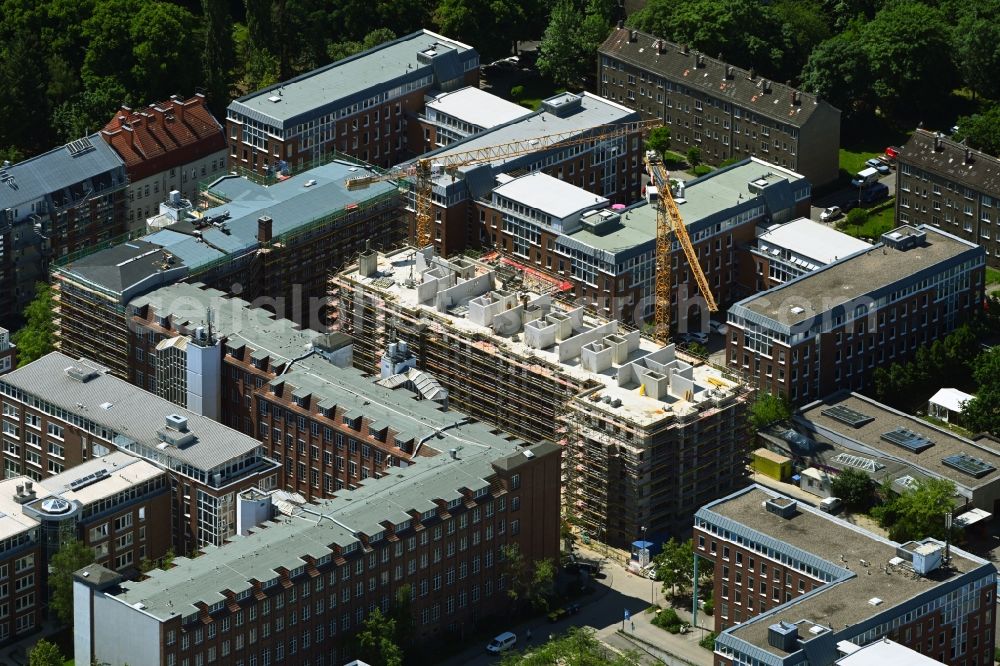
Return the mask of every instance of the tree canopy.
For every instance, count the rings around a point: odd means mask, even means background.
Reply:
[[[774,423],[790,418],[792,411],[791,406],[787,400],[782,396],[761,392],[750,408],[750,413],[748,419],[751,429],[755,431],[762,429]]]
[[[959,129],[954,138],[960,141],[964,140],[970,147],[995,156],[1000,154],[1000,105],[993,105],[980,113],[967,116],[959,117],[957,124]]]
[[[43,638],[32,647],[28,655],[28,666],[62,666],[65,660],[58,647],[54,644]]]
[[[403,654],[396,642],[396,620],[383,614],[380,608],[376,607],[365,620],[363,627],[358,636],[362,659],[373,666],[401,666],[403,661]]]
[[[894,497],[873,509],[873,515],[882,527],[888,530],[890,539],[901,542],[929,537],[944,539],[948,534],[945,524],[945,515],[954,509],[953,498],[956,491],[954,482],[946,479],[926,479],[919,482],[915,488]]]
[[[554,664],[565,666],[637,666],[642,663],[637,653],[630,651],[619,653],[610,649],[596,638],[594,630],[588,627],[573,627],[564,633],[538,646],[534,646],[522,653],[514,652],[506,654],[500,663],[504,666],[548,666]]]
[[[692,540],[681,541],[671,538],[662,545],[661,552],[653,558],[657,581],[661,581],[664,594],[671,594],[675,592],[682,597],[691,587],[694,573]]]
[[[66,624],[72,624],[73,618],[73,574],[78,570],[94,562],[95,556],[93,549],[89,548],[80,540],[72,536],[64,539],[60,548],[52,557],[50,563],[50,571],[48,579],[51,590],[50,609],[54,611],[59,620]]]
[[[12,339],[17,348],[18,367],[21,367],[47,354],[53,350],[53,341],[54,329],[52,317],[53,305],[52,301],[51,288],[43,283],[36,283],[36,296],[24,311],[25,325],[13,334]]]
[[[846,468],[834,477],[831,483],[831,491],[833,495],[840,498],[848,509],[854,511],[865,511],[872,507],[877,500],[877,486],[872,478],[863,471],[851,468]]]

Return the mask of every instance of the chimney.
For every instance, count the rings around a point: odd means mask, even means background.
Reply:
[[[629,40],[631,42],[637,42],[638,38],[638,31],[634,30],[630,31]]]
[[[621,19],[620,18],[617,22],[617,28],[620,30],[624,28],[624,21]]]
[[[964,164],[971,164],[973,160],[971,148],[966,147],[964,151]]]
[[[185,102],[176,95],[172,96],[174,114],[178,122],[184,122]]]
[[[769,80],[763,80],[762,83],[762,88],[764,93],[766,94],[770,94],[771,90],[771,84]]]
[[[750,80],[754,80],[755,78],[755,71],[753,67],[751,67],[748,72],[748,79]]]
[[[705,66],[704,54],[698,54],[696,62],[696,66],[700,68]]]
[[[791,93],[791,104],[796,106],[801,104],[801,95],[799,91],[793,90]]]
[[[663,54],[665,49],[664,48],[664,44],[663,40],[657,40],[655,44],[657,53],[659,54]]]
[[[273,227],[273,220],[268,216],[265,215],[258,218],[258,224],[257,240],[261,243],[266,243],[272,241]]]
[[[725,78],[730,80],[734,78],[734,67],[730,65],[727,65],[726,70]]]
[[[934,148],[935,152],[942,150],[942,134],[939,132],[935,134],[934,141]]]
[[[688,45],[685,43],[681,45],[681,52],[685,55],[689,53],[689,49]]]

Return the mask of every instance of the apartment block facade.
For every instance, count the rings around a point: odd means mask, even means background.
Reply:
[[[856,253],[762,293],[740,301],[728,310],[727,366],[749,375],[759,389],[788,397],[794,403],[809,402],[840,389],[858,390],[869,386],[875,367],[912,358],[919,346],[930,344],[953,330],[979,308],[983,298],[985,255],[980,247],[932,227],[901,227],[886,234],[866,252]]]
[[[56,346],[69,355],[89,358],[108,366],[116,376],[138,383],[134,371],[130,371],[127,306],[131,300],[163,285],[184,281],[204,283],[251,301],[257,299],[283,317],[290,318],[305,326],[324,320],[327,274],[343,265],[367,246],[391,247],[403,241],[405,231],[398,221],[399,197],[395,187],[382,182],[360,192],[349,192],[345,181],[363,172],[360,167],[336,160],[267,187],[237,176],[223,177],[204,193],[214,205],[205,212],[185,211],[171,225],[138,239],[62,264],[53,273],[57,317]],[[142,386],[155,393],[149,374]]]
[[[593,316],[559,298],[560,283],[496,259],[494,265],[462,258],[445,260],[426,250],[405,249],[389,254],[369,253],[333,279],[337,326],[354,338],[353,364],[364,372],[375,372],[384,348],[397,339],[415,353],[417,368],[430,373],[448,392],[448,402],[473,417],[528,441],[551,440],[565,447],[563,502],[593,536],[623,546],[640,537],[640,525],[647,528],[649,537],[664,540],[685,530],[693,503],[723,488],[739,488],[745,477],[742,426],[748,396],[738,379],[678,354],[673,347],[659,347],[617,321]],[[694,483],[698,475],[715,483]]]
[[[21,320],[21,311],[35,297],[35,283],[47,281],[50,260],[91,249],[126,232],[126,199],[127,175],[120,157],[95,134],[13,165],[6,162],[0,168],[0,324],[13,330]]]
[[[996,571],[988,561],[933,539],[903,543],[893,542],[756,484],[703,507],[696,514],[693,535],[696,559],[709,562],[714,574],[715,663],[724,666],[753,663],[780,666],[803,663],[830,666],[859,647],[888,638],[947,665],[988,665],[993,659],[996,599]]]
[[[24,475],[37,481],[72,469],[96,457],[103,457],[115,451],[125,451],[166,471],[170,481],[170,513],[159,525],[168,527],[169,542],[177,552],[188,552],[206,545],[219,545],[235,532],[236,494],[248,488],[271,489],[277,481],[275,463],[267,459],[258,441],[171,403],[108,374],[105,368],[55,352],[0,378],[0,395],[3,405],[4,475]]]
[[[125,163],[129,183],[127,190],[127,222],[129,231],[145,231],[147,219],[157,214],[158,208],[171,191],[178,191],[186,199],[195,201],[199,193],[199,183],[212,180],[226,173],[226,142],[223,128],[206,107],[204,95],[199,93],[185,100],[175,95],[167,100],[136,109],[122,106],[100,132],[100,137],[115,150]]]
[[[1000,267],[1000,159],[968,147],[940,134],[917,128],[902,148],[898,160],[896,190],[898,224],[922,224],[935,227],[982,247],[985,251],[988,266]]]
[[[16,345],[11,341],[9,332],[5,328],[0,328],[0,375],[10,371],[17,365],[17,360],[16,356],[17,350]]]
[[[369,163],[387,167],[399,163],[412,154],[408,146],[410,128],[424,108],[425,96],[433,91],[450,91],[479,83],[479,55],[472,47],[426,30],[422,30],[234,100],[227,110],[226,133],[228,144],[228,165],[231,170],[246,169],[257,173],[274,174],[292,170],[297,171],[324,160],[328,154],[337,151]]]
[[[634,30],[625,29],[620,23],[598,50],[598,93],[641,112],[644,118],[660,118],[671,131],[672,146],[683,153],[693,147],[699,148],[705,161],[715,164],[734,158],[756,157],[803,174],[815,187],[837,180],[839,168],[840,111],[816,96],[759,76],[753,69],[746,71],[680,45]]]
[[[656,217],[655,193],[650,191],[646,201],[627,207],[611,207],[609,200],[543,173],[537,172],[515,178],[500,176],[488,199],[480,199],[476,205],[490,246],[504,252],[531,270],[540,270],[568,283],[570,293],[582,302],[591,303],[603,316],[620,319],[637,328],[652,316],[654,305]],[[808,214],[812,188],[803,176],[752,157],[678,186],[674,196],[716,302],[725,305],[753,292],[742,276],[750,271],[744,248],[752,244],[758,226],[784,223],[799,215]],[[684,330],[701,330],[708,324],[700,319],[708,314],[700,297],[686,256],[678,241],[674,242],[671,274],[674,327]]]
[[[511,583],[502,562],[510,547],[516,546],[527,562],[558,555],[558,502],[559,448],[548,442],[523,449],[518,446],[465,447],[454,456],[444,451],[336,498],[312,504],[284,505],[288,512],[193,560],[178,558],[170,571],[153,571],[147,581],[125,585],[111,573],[91,567],[77,574],[73,595],[80,612],[76,617],[76,653],[118,666],[125,663],[195,664],[212,662],[342,664],[356,657],[356,634],[372,610],[392,611],[403,585],[410,587],[414,642],[454,640],[495,622],[512,607],[506,592]],[[142,641],[111,641],[123,625],[148,638]],[[240,498],[260,506],[257,493]]]

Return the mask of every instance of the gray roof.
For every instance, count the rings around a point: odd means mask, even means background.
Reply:
[[[941,568],[924,577],[908,574],[898,568],[889,574],[882,569],[895,555],[898,544],[799,502],[795,516],[783,518],[766,510],[762,504],[772,497],[785,497],[757,484],[700,508],[696,514],[696,525],[702,520],[728,531],[733,541],[742,538],[744,543],[764,543],[777,551],[797,558],[803,551],[818,561],[804,562],[822,569],[825,585],[726,630],[725,634],[773,654],[788,654],[768,645],[768,626],[780,620],[791,623],[803,620],[830,628],[846,637],[863,633],[867,627],[866,622],[885,613],[895,616],[901,606],[909,603],[919,595],[934,594],[937,587],[942,595],[969,572],[995,573],[991,564],[980,558],[952,547],[951,568]],[[868,602],[875,596],[883,601],[877,607]]]
[[[965,157],[966,146],[943,136],[940,139],[941,151],[935,151],[935,133],[918,128],[902,148],[898,159],[901,164],[910,164],[924,170],[996,197],[1000,197],[1000,159],[980,151],[970,149],[971,161],[966,164]]]
[[[0,210],[29,204],[49,194],[77,184],[88,179],[120,170],[120,177],[115,184],[125,186],[124,163],[115,151],[96,133],[78,141],[89,142],[90,146],[73,157],[67,146],[61,146],[29,159],[2,169],[6,175],[0,175]]]
[[[259,451],[260,442],[218,422],[185,409],[105,372],[102,367],[89,361],[77,360],[58,352],[51,352],[40,359],[0,377],[0,385],[8,385],[111,430],[121,437],[156,451],[160,440],[157,432],[164,428],[166,415],[178,414],[188,419],[188,430],[195,435],[195,442],[180,448],[174,447],[161,451],[162,455],[204,471],[208,471],[247,454]],[[93,370],[96,376],[83,383],[68,376],[65,370],[72,366]]]
[[[133,241],[88,255],[56,270],[72,275],[115,294],[127,294],[122,300],[127,301],[137,292],[203,270],[213,262],[226,257],[237,258],[253,251],[259,246],[257,239],[258,218],[263,215],[271,216],[274,238],[295,231],[323,218],[345,210],[350,206],[394,193],[395,185],[381,181],[354,192],[347,190],[346,181],[368,171],[362,167],[346,162],[333,161],[269,186],[263,186],[235,176],[222,177],[211,186],[210,192],[229,201],[224,205],[203,212],[207,217],[228,213],[228,235],[212,225],[200,230],[201,238],[194,236],[196,229],[190,221],[182,221]],[[125,263],[154,248],[162,248],[176,259],[173,269],[180,271],[164,277],[161,258],[155,255],[147,259]]]
[[[977,257],[983,262],[984,252],[980,247],[934,228],[922,224],[919,228],[926,233],[926,240],[922,245],[906,250],[895,249],[882,242],[877,243],[867,252],[856,253],[819,269],[784,283],[775,288],[740,301],[730,309],[730,316],[746,317],[765,322],[768,326],[787,329],[812,322],[825,313],[848,305],[857,299],[876,298],[904,283],[937,274],[949,267]]]
[[[479,58],[473,49],[467,45],[426,30],[422,30],[332,63],[279,84],[268,87],[235,100],[229,106],[229,114],[244,115],[280,128],[291,127],[305,119],[337,109],[352,99],[364,99],[390,87],[391,82],[418,79],[434,71],[435,67],[418,60],[418,54],[438,45],[455,51],[458,56]],[[441,73],[444,80],[462,75],[463,71],[457,60]],[[277,96],[280,101],[269,101]]]
[[[805,406],[794,418],[809,430],[817,430],[825,436],[834,435],[831,439],[836,442],[842,438],[889,458],[903,461],[935,476],[953,480],[957,486],[972,489],[996,482],[1000,479],[1000,452],[986,445],[986,441],[977,443],[855,393],[840,392]],[[967,454],[983,461],[994,467],[993,471],[977,479],[944,464],[941,459],[955,454]],[[918,453],[895,445],[881,439],[881,435],[897,428],[904,428],[930,440],[934,445]],[[851,409],[874,419],[857,427],[853,427],[824,414],[824,410],[838,405]]]
[[[210,605],[223,600],[222,591],[239,592],[250,588],[250,580],[267,581],[276,579],[278,567],[293,569],[304,564],[303,555],[319,558],[331,554],[331,544],[345,546],[357,542],[359,534],[371,535],[383,530],[383,522],[399,523],[410,519],[409,510],[425,511],[435,507],[434,499],[446,501],[460,497],[462,488],[473,490],[486,487],[497,468],[510,469],[529,461],[518,446],[494,435],[483,425],[473,424],[446,431],[446,443],[434,445],[448,448],[450,441],[462,447],[456,460],[445,454],[421,458],[414,464],[404,468],[394,467],[390,475],[368,479],[359,487],[337,497],[306,506],[311,510],[292,517],[283,516],[266,528],[244,537],[236,537],[220,548],[209,547],[203,556],[193,559],[177,558],[169,571],[154,570],[146,581],[123,584],[124,591],[117,598],[128,605],[143,604],[144,611],[164,621],[179,614],[185,617],[195,612],[193,604],[200,601]],[[537,456],[558,454],[559,447],[551,442],[544,442],[529,448]],[[419,406],[425,403],[399,398],[392,410],[404,402]],[[438,413],[436,423],[445,424],[448,413]]]
[[[818,106],[822,105],[837,113],[838,109],[816,96],[770,80],[770,93],[764,93],[764,78],[758,75],[751,78],[749,72],[704,54],[702,67],[696,67],[697,51],[691,50],[685,54],[681,45],[664,40],[663,53],[658,53],[655,44],[658,38],[639,31],[636,42],[629,42],[629,28],[615,29],[601,46],[599,52],[662,76],[669,80],[683,83],[716,99],[727,100],[742,107],[787,124],[799,127],[804,126]],[[792,104],[792,92],[800,93],[800,104]],[[726,74],[729,67],[734,71],[732,77],[727,79]]]

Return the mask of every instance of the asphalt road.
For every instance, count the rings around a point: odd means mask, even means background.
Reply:
[[[825,208],[832,206],[839,206],[843,208],[845,203],[849,201],[856,202],[859,194],[859,190],[849,185],[848,187],[829,194],[814,201],[811,207],[810,219],[816,221],[820,221],[820,215]],[[879,182],[886,185],[889,189],[890,197],[895,195],[896,177],[896,172],[894,168],[890,173],[880,178]]]

